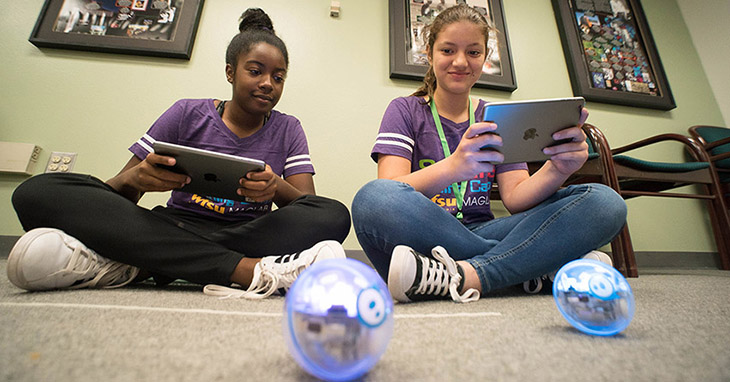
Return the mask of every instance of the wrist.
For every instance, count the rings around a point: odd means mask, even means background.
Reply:
[[[562,170],[561,171],[561,167],[556,165],[552,160],[548,160],[543,167],[544,169],[544,173],[551,179],[556,183],[562,185],[570,176],[575,171],[567,171],[567,173]]]
[[[473,174],[470,174],[469,167],[465,165],[464,161],[459,161],[456,159],[457,157],[452,155],[446,158],[440,162],[443,166],[445,175],[445,179],[449,184],[462,181],[473,178]]]

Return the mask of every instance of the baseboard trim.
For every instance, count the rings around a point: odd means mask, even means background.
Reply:
[[[19,238],[19,236],[6,236],[0,235],[0,258],[7,258],[10,251]]]
[[[718,254],[715,252],[666,252],[642,251],[635,254],[638,269],[647,268],[710,268],[721,269]],[[6,258],[17,240],[19,236],[0,235],[0,258]],[[373,266],[363,251],[359,250],[346,250],[347,257],[359,260],[370,266]]]

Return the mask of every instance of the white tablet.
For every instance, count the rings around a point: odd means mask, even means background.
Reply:
[[[239,179],[245,176],[249,171],[261,171],[265,169],[265,163],[259,160],[242,157],[168,143],[157,141],[152,145],[156,154],[173,157],[177,160],[175,166],[161,166],[176,172],[190,176],[191,182],[179,189],[180,191],[232,200],[245,201],[244,197],[237,194],[237,190],[240,186]]]
[[[566,128],[578,125],[582,109],[585,102],[582,97],[572,97],[570,98],[562,98],[489,103],[484,108],[484,121],[491,121],[496,123],[498,127],[495,132],[501,136],[503,143],[502,147],[490,148],[501,152],[505,158],[503,163],[530,162],[546,160],[550,158],[542,152],[543,148],[562,143],[552,139],[552,134]]]

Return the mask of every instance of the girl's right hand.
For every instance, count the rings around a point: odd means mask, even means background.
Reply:
[[[190,182],[189,176],[173,172],[161,166],[173,166],[176,158],[150,153],[145,159],[127,171],[128,175],[126,183],[141,193],[152,191],[159,191],[163,192],[182,187]]]
[[[492,148],[502,147],[502,140],[500,136],[493,132],[497,129],[497,124],[490,122],[480,122],[472,125],[465,132],[457,148],[448,159],[451,161],[454,171],[459,174],[461,179],[470,179],[482,172],[493,172],[495,164],[501,163],[504,159],[504,155]]]

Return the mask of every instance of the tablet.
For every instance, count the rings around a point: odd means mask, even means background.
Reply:
[[[175,172],[185,174],[191,178],[191,182],[178,190],[190,193],[233,200],[245,201],[245,197],[238,195],[237,190],[240,186],[239,179],[251,171],[261,171],[265,169],[265,163],[259,160],[242,157],[168,143],[157,141],[152,145],[156,154],[173,157],[177,160],[175,166],[160,166]]]
[[[499,134],[504,142],[502,147],[490,148],[501,152],[504,156],[504,163],[544,161],[550,158],[542,152],[543,148],[562,143],[552,139],[552,134],[562,129],[578,125],[582,109],[585,102],[582,97],[573,97],[569,98],[562,98],[488,103],[484,109],[484,121],[491,121],[496,123],[498,127],[495,133]]]

